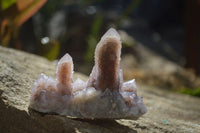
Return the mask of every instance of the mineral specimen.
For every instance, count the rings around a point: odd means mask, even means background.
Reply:
[[[123,83],[123,75],[122,71],[120,67],[121,43],[119,35],[115,29],[111,28],[106,32],[97,45],[95,52],[95,64],[93,68],[87,83],[78,78],[74,83],[73,80],[73,64],[71,56],[67,54],[62,57],[58,63],[56,73],[56,80],[43,74],[41,74],[38,80],[36,80],[31,90],[30,105],[31,108],[40,112],[47,113],[54,113],[67,116],[84,119],[134,119],[138,119],[142,115],[147,112],[147,110],[143,103],[142,98],[137,95],[137,89],[136,84],[134,79]]]

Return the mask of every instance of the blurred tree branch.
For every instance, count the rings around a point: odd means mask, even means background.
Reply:
[[[26,21],[42,7],[47,1],[48,0],[18,0],[10,2],[11,1],[5,0],[1,0],[0,15],[1,19],[0,24],[0,44],[4,46],[7,46],[11,41],[12,40],[14,44],[13,44],[16,48],[20,49],[21,47],[21,45],[19,41],[18,36],[19,27]]]

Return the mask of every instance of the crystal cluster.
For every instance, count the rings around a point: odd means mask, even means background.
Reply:
[[[115,29],[111,28],[105,33],[96,47],[95,54],[95,64],[87,82],[85,82],[78,78],[74,83],[73,80],[73,62],[71,57],[68,53],[62,57],[58,63],[56,73],[56,80],[43,74],[41,74],[38,80],[36,80],[31,90],[30,107],[35,110],[45,113],[54,113],[67,116],[84,119],[137,119],[148,111],[144,105],[141,97],[137,96],[137,89],[136,84],[134,79],[123,83],[123,74],[120,68],[121,43],[119,35]]]

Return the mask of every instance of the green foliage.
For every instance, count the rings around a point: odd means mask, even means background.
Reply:
[[[60,9],[63,3],[66,5],[68,5],[68,1],[70,3],[71,2],[73,1],[71,0],[67,0],[67,1],[65,0],[54,0],[56,1],[52,0],[48,0],[47,2],[40,11],[40,13],[41,13],[45,16],[43,17],[51,18],[52,14],[53,14]]]
[[[52,61],[56,59],[60,51],[60,43],[56,40],[46,37],[45,38],[49,41],[44,42],[46,43],[41,43],[39,47],[40,51],[40,55]]]
[[[143,0],[133,0],[132,2],[126,9],[123,13],[118,22],[117,27],[119,27],[124,20],[137,8],[142,1]]]
[[[47,51],[49,52],[44,53],[44,55],[43,56],[52,61],[56,59],[59,53],[60,49],[60,45],[59,44],[55,44],[55,46],[54,44],[52,48]]]
[[[90,31],[90,33],[87,40],[87,49],[85,55],[85,57],[84,57],[86,61],[90,61],[89,62],[93,60],[94,55],[94,51],[97,43],[98,43],[99,37],[99,33],[102,26],[103,21],[103,17],[100,13],[100,15],[97,15],[94,19],[94,21]]]
[[[84,0],[80,1],[82,3],[80,4],[84,6],[84,7],[95,4],[103,2],[105,0]]]
[[[5,10],[11,6],[15,3],[16,3],[16,0],[1,0],[0,3],[0,8],[1,10]]]
[[[195,89],[187,88],[185,88],[181,90],[181,93],[188,94],[194,96],[200,97],[200,87],[199,87]]]

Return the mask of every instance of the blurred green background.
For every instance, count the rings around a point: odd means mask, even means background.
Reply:
[[[125,55],[133,55],[136,59],[135,63],[140,63],[144,60],[139,56],[145,55],[145,51],[136,46],[140,44],[157,55],[183,68],[189,68],[190,72],[196,76],[200,75],[200,15],[200,0],[169,0],[165,1],[159,0],[108,0],[55,0],[1,0],[0,7],[0,45],[17,49],[40,55],[52,61],[61,58],[65,53],[69,53],[73,58],[75,66],[75,71],[79,71],[86,74],[89,74],[94,62],[93,63],[94,50],[102,35],[111,27],[117,28],[122,38],[123,47],[122,52],[122,57],[128,57]],[[175,76],[178,80],[180,76],[184,77],[182,82],[187,85],[179,86],[176,90],[193,95],[200,96],[199,81],[197,76],[194,81],[186,74],[180,74]],[[169,84],[164,88],[172,88],[171,80]],[[134,53],[139,49],[139,54]],[[154,81],[152,85],[158,85]],[[127,62],[132,62],[132,58]],[[133,68],[138,65],[133,64]],[[170,78],[166,79],[168,83]],[[140,78],[146,81],[146,79]]]

